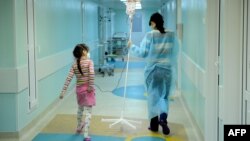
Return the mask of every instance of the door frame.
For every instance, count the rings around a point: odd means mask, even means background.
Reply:
[[[28,85],[29,101],[28,112],[30,112],[34,110],[38,105],[37,85],[37,78],[36,63],[37,59],[36,59],[35,34],[35,26],[34,7],[34,0],[26,0],[26,4],[27,28],[27,43],[28,61]]]
[[[207,141],[218,141],[218,92],[219,88],[218,83],[218,77],[219,67],[218,63],[219,59],[218,55],[219,43],[219,24],[220,20],[219,9],[219,1],[217,0],[208,0],[207,3],[206,23],[205,25],[206,27],[206,59],[206,89],[205,118],[205,123],[204,140]]]
[[[243,93],[242,106],[243,110],[242,115],[242,123],[245,124],[250,124],[250,91],[247,89],[250,89],[250,86],[248,86],[250,82],[248,82],[248,77],[250,78],[248,73],[250,70],[250,57],[248,52],[250,51],[250,46],[249,41],[250,35],[249,37],[250,31],[250,27],[249,29],[250,21],[250,13],[249,15],[250,9],[250,3],[248,0],[244,0],[244,9],[243,13],[244,19],[243,33],[244,31],[243,44],[243,72],[242,76],[243,80],[243,85],[242,89]]]
[[[219,86],[218,97],[218,136],[217,141],[223,141],[224,135],[224,125],[231,124],[242,124],[242,113],[243,113],[242,109],[243,97],[242,91],[243,83],[242,85],[243,80],[242,76],[243,54],[244,25],[243,8],[243,1],[227,0],[220,0],[220,9],[219,13],[220,17],[220,22],[219,20],[220,25],[219,46],[219,75],[220,79],[218,86]]]

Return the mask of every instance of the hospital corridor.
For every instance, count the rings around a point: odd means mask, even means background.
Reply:
[[[0,0],[0,141],[209,141],[248,140],[250,133],[250,6],[250,0]]]

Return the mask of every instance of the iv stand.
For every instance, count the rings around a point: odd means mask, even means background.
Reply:
[[[121,112],[120,118],[116,119],[102,119],[103,122],[114,122],[108,126],[111,128],[113,128],[111,127],[117,124],[120,123],[123,124],[121,125],[125,124],[129,126],[134,129],[136,129],[136,126],[131,123],[140,124],[142,123],[139,121],[129,120],[124,118],[124,114],[125,106],[126,99],[127,85],[127,77],[128,73],[129,59],[129,50],[128,53],[127,58],[128,56],[126,67],[125,83],[124,91],[123,100],[123,110]],[[129,41],[131,40],[132,26],[132,15],[129,15],[130,21],[130,30]]]

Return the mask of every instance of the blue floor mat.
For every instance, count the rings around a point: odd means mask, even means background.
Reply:
[[[72,134],[57,134],[55,133],[51,134],[45,133],[41,133],[37,135],[32,141],[83,141],[83,137],[82,135]],[[118,137],[102,136],[91,135],[91,137],[92,141],[124,141],[125,139],[126,138]]]
[[[127,91],[126,98],[136,99],[145,100],[146,98],[145,90],[144,85],[140,85],[138,86],[127,86],[127,90],[125,91]],[[115,89],[112,91],[115,95],[123,97],[124,93],[124,87],[120,87],[120,88]]]
[[[130,141],[165,141],[167,140],[159,137],[151,137],[147,136],[149,137],[140,137],[134,138]]]
[[[83,141],[83,136],[79,134],[66,134],[46,133],[41,133],[37,135],[32,141]],[[128,139],[122,137],[118,137],[104,136],[91,135],[91,140],[94,141],[165,141],[167,140],[161,137],[141,136],[143,137],[126,138]]]

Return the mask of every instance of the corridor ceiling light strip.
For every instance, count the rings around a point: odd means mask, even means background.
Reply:
[[[135,9],[142,9],[141,5],[140,0],[134,0],[135,3],[136,1],[136,5]],[[119,0],[122,2],[126,5],[127,1],[128,0]]]

